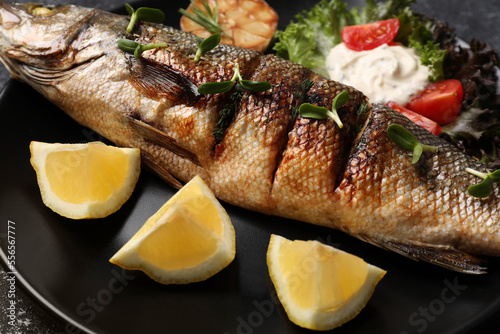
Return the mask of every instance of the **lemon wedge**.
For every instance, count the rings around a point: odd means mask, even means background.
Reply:
[[[214,275],[231,263],[235,256],[235,231],[227,213],[201,178],[196,176],[184,186],[153,215],[146,222],[132,238],[111,258],[110,262],[125,269],[134,270],[141,270],[154,280],[164,284],[185,284],[205,280]]]
[[[133,148],[122,148],[106,145],[101,142],[93,142],[82,144],[54,144],[32,141],[30,145],[31,159],[30,161],[36,173],[39,187],[44,204],[60,215],[75,219],[98,218],[105,217],[116,211],[128,200],[134,189],[140,174],[140,150]]]
[[[298,240],[292,241],[276,235],[272,235],[270,241],[267,254],[267,263],[271,279],[276,289],[277,294],[290,320],[297,325],[308,329],[319,330],[329,330],[339,326],[352,319],[363,309],[372,295],[376,286],[386,272],[378,267],[368,264],[360,258],[316,241],[304,241]]]

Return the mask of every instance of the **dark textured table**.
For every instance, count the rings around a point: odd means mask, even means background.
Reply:
[[[417,4],[413,7],[416,12],[421,12],[449,22],[450,26],[456,29],[457,35],[466,41],[474,37],[482,41],[488,42],[495,49],[500,50],[500,0],[485,0],[469,1],[447,0],[419,0]],[[10,302],[7,297],[9,286],[8,275],[0,268],[0,333],[34,333],[41,334],[64,333],[64,325],[45,311],[18,289],[16,297],[17,307],[16,324],[13,326],[7,324],[9,320],[6,316]],[[81,0],[76,3],[112,11],[122,5],[122,1],[108,0],[103,1],[91,0]],[[500,311],[481,327],[477,329],[476,333],[498,333],[500,326]],[[3,66],[0,70],[0,91],[8,83],[9,77]],[[282,29],[287,22],[280,20],[280,26]],[[364,1],[350,1],[359,5]],[[0,112],[9,112],[5,109]],[[174,21],[173,25],[178,24]],[[269,0],[270,4],[274,2]]]

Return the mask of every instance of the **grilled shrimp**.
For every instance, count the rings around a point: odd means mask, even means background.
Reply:
[[[200,17],[196,13],[198,9],[204,15],[212,20],[214,25],[220,27],[221,39],[222,43],[238,46],[263,52],[268,46],[273,36],[278,24],[278,15],[274,9],[264,0],[192,0],[187,10],[188,16],[184,13],[180,21],[180,26],[182,30],[189,32],[201,37],[206,38],[216,31],[209,27],[200,24],[189,18],[190,14]]]

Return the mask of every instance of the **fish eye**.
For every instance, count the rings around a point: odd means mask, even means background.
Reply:
[[[54,12],[54,8],[49,8],[44,6],[36,5],[32,5],[28,7],[28,12],[34,16],[46,16],[50,15]]]

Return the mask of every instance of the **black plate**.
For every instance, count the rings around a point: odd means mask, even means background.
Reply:
[[[0,139],[3,145],[0,167],[0,216],[1,256],[4,267],[10,272],[5,263],[9,245],[7,237],[9,225],[15,232],[15,253],[17,280],[31,296],[63,320],[67,333],[83,331],[93,333],[298,333],[307,331],[290,322],[280,304],[276,302],[275,293],[269,278],[265,258],[270,233],[294,239],[317,239],[362,257],[367,261],[389,271],[357,318],[334,331],[339,333],[454,333],[474,330],[500,308],[500,271],[496,262],[492,263],[489,274],[480,276],[462,275],[427,264],[415,262],[366,244],[339,232],[290,220],[266,216],[224,204],[236,228],[237,254],[234,262],[220,273],[204,282],[182,286],[165,286],[154,282],[141,272],[125,271],[109,263],[109,259],[175,191],[146,170],[142,173],[135,192],[121,210],[105,219],[85,221],[72,221],[56,214],[42,204],[34,172],[30,165],[29,143],[33,140],[49,142],[83,142],[102,139],[98,134],[80,126],[26,85],[11,81],[0,97],[1,120],[0,125]],[[310,7],[313,2],[294,1],[269,1],[281,15],[280,27],[284,26],[295,13]],[[167,13],[166,23],[178,24],[177,4],[158,1],[140,4],[161,8]],[[108,3],[98,6],[112,6]]]

